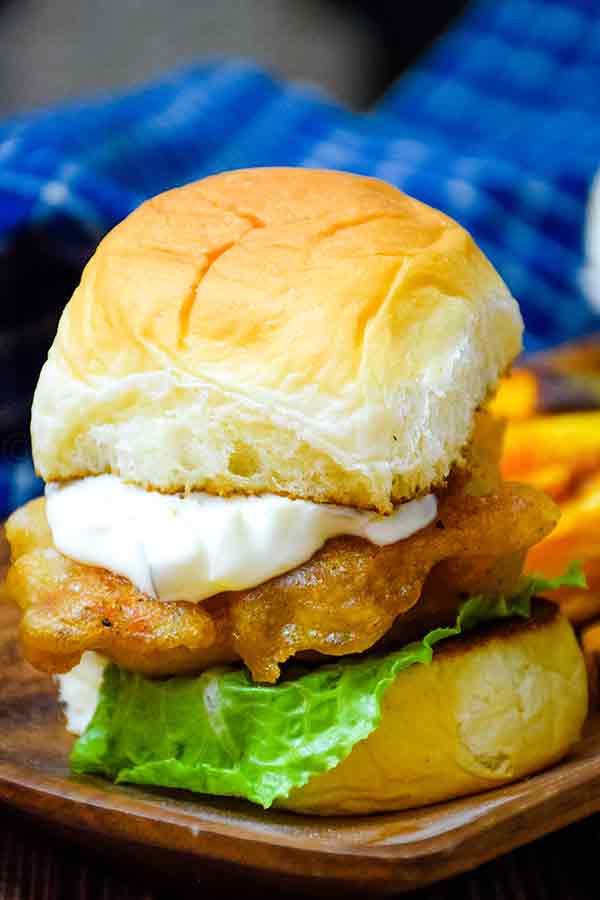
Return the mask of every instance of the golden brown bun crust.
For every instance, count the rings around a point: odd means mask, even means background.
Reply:
[[[485,629],[438,646],[431,666],[416,665],[400,674],[384,696],[381,725],[336,768],[315,778],[278,805],[298,811],[322,814],[355,814],[416,807],[496,787],[542,768],[560,759],[577,740],[588,710],[587,679],[582,654],[570,624],[549,605],[542,606],[528,623],[492,625]]]
[[[269,491],[384,510],[443,479],[470,436],[473,414],[519,350],[522,324],[515,300],[467,233],[449,218],[377,180],[338,172],[300,169],[255,169],[221,174],[163,194],[143,204],[103,240],[66,309],[36,393],[31,421],[36,466],[47,482],[110,471],[132,481],[163,490],[202,489],[220,493]]]

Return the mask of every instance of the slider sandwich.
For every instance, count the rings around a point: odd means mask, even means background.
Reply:
[[[6,526],[13,556],[5,590],[22,609],[21,642],[25,657],[39,670],[56,675],[69,730],[77,734],[71,768],[119,781],[240,797],[303,812],[349,814],[418,806],[503,784],[560,759],[578,738],[588,707],[583,659],[571,627],[551,603],[536,600],[536,593],[561,584],[582,584],[576,569],[551,583],[521,575],[525,552],[554,528],[558,513],[553,501],[529,486],[502,482],[498,465],[502,431],[484,407],[521,347],[522,323],[517,304],[494,269],[464,230],[449,218],[377,180],[336,172],[295,169],[256,169],[221,174],[165,193],[143,204],[103,239],[65,310],[37,387],[32,412],[33,453],[47,493],[14,513]]]

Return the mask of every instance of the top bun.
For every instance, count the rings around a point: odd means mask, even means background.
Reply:
[[[36,390],[31,418],[36,469],[48,481],[110,472],[147,487],[170,492],[200,490],[224,494],[270,492],[384,511],[444,480],[470,436],[475,412],[521,347],[522,323],[516,301],[468,233],[451,219],[377,180],[338,172],[301,169],[253,169],[223,173],[163,194],[145,203],[110,232],[99,245],[65,311]]]

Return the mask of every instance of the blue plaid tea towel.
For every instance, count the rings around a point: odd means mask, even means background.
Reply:
[[[380,177],[455,217],[471,231],[521,302],[527,327],[526,346],[534,350],[597,329],[598,321],[581,293],[582,237],[588,188],[600,163],[600,7],[594,0],[492,0],[473,4],[412,71],[401,79],[369,114],[350,113],[309,86],[285,84],[253,64],[234,61],[208,61],[189,67],[122,95],[105,95],[0,122],[0,264],[9,271],[18,246],[43,248],[57,292],[52,309],[40,306],[39,292],[29,285],[6,296],[3,325],[6,340],[0,344],[7,374],[0,400],[0,428],[6,436],[0,468],[0,509],[1,515],[41,490],[26,453],[10,449],[23,443],[23,412],[59,308],[69,297],[61,260],[78,270],[105,232],[145,198],[164,189],[225,169],[258,165],[300,165],[339,168]]]

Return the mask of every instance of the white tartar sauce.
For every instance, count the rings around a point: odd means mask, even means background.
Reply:
[[[199,492],[187,496],[163,494],[126,483],[118,477],[109,474],[46,486],[46,512],[55,546],[63,554],[79,562],[102,567],[127,578],[141,591],[159,599],[198,602],[222,591],[250,588],[305,563],[330,537],[354,534],[381,546],[401,541],[428,525],[437,515],[437,500],[433,494],[402,504],[387,516],[336,505],[321,504],[273,495],[221,497]]]

